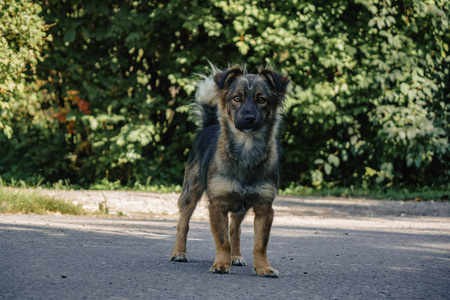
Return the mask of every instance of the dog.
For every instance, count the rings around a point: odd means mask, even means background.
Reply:
[[[278,277],[279,273],[270,266],[267,257],[267,249],[274,213],[272,205],[279,186],[280,176],[280,161],[281,149],[277,136],[284,104],[290,83],[290,79],[269,67],[260,69],[254,74],[249,74],[243,66],[233,66],[222,72],[213,66],[212,75],[204,77],[197,87],[194,113],[200,120],[200,130],[196,137],[186,166],[182,191],[178,201],[179,215],[176,240],[171,260],[179,262],[187,262],[186,245],[190,219],[204,192],[209,200],[210,227],[215,241],[216,256],[210,272],[223,274],[230,273],[231,265],[242,266],[246,264],[240,249],[240,226],[247,212],[252,208],[255,214],[254,223],[253,272],[259,276]],[[228,217],[230,212],[230,224]]]

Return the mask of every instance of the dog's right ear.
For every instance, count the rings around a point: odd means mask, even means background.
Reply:
[[[220,90],[229,86],[237,77],[241,76],[244,72],[242,68],[238,66],[234,66],[223,72],[216,73],[214,76],[214,80]]]
[[[259,73],[264,76],[275,89],[276,92],[283,95],[287,92],[289,83],[290,83],[288,76],[279,74],[272,69],[270,68],[264,68],[266,69],[259,70]]]

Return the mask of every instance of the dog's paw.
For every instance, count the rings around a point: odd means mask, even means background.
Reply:
[[[228,265],[220,263],[214,263],[214,265],[210,268],[209,272],[221,274],[229,274],[230,272],[230,265]]]
[[[178,252],[176,253],[174,252],[171,257],[171,261],[182,262],[188,262],[188,260],[185,252]]]
[[[269,266],[268,267],[260,268],[259,269],[253,268],[253,273],[259,276],[264,277],[278,278],[279,276],[279,272]]]
[[[235,256],[233,257],[232,258],[232,265],[239,266],[245,266],[246,264],[246,263],[243,257],[241,256]]]

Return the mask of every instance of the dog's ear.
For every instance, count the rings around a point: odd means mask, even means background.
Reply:
[[[280,74],[271,69],[267,68],[258,71],[272,86],[278,94],[285,94],[290,81],[288,77],[288,76]]]
[[[243,70],[242,68],[238,66],[234,66],[223,72],[216,73],[214,76],[214,80],[216,83],[220,91],[224,88],[229,86],[238,76],[242,75],[244,71]]]

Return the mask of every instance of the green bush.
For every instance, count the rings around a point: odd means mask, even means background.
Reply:
[[[230,63],[245,63],[250,71],[270,63],[292,78],[293,90],[286,107],[286,120],[281,136],[284,149],[284,183],[316,187],[333,186],[387,187],[448,184],[450,177],[449,114],[450,74],[448,13],[450,5],[446,0],[430,1],[295,1],[194,1],[186,5],[186,1],[64,1],[48,0],[43,2],[41,15],[49,26],[49,41],[43,53],[45,60],[38,65],[36,83],[40,90],[28,104],[12,109],[8,106],[8,138],[0,137],[3,155],[0,159],[0,177],[36,178],[52,181],[63,178],[85,186],[98,182],[119,182],[130,187],[163,183],[181,184],[184,166],[195,132],[195,127],[188,114],[188,104],[192,101],[197,73],[208,73],[208,59],[223,69]],[[41,23],[34,26],[43,33]]]
[[[40,11],[40,6],[27,1],[18,1],[12,0],[8,1],[0,0],[0,110],[1,114],[0,123],[0,131],[10,139],[12,135],[12,128],[9,120],[14,117],[14,114],[24,109],[26,95],[29,87],[26,81],[30,71],[35,71],[35,66],[41,58],[40,51],[45,43],[44,38],[44,22],[38,15]]]
[[[288,124],[286,158],[288,165],[298,166],[288,171],[290,178],[302,184],[310,179],[313,185],[319,186],[325,181],[344,186],[360,183],[364,188],[374,184],[390,185],[397,184],[429,185],[447,183],[450,175],[449,160],[449,91],[448,20],[444,12],[449,11],[450,5],[448,1],[358,1],[350,4],[345,1],[335,1],[326,5],[306,3],[298,13],[303,30],[293,31],[291,39],[303,42],[294,44],[286,55],[287,68],[297,84],[294,90],[295,100],[291,102],[288,112]],[[296,179],[291,171],[304,170]]]
[[[64,170],[66,166],[64,158],[70,149],[65,142],[65,134],[54,120],[43,109],[50,104],[45,94],[38,92],[41,82],[37,74],[37,64],[43,60],[43,48],[45,47],[47,38],[46,33],[47,27],[44,21],[39,15],[41,8],[38,4],[28,1],[0,1],[0,127],[0,175],[7,178],[15,177],[37,182],[44,180],[56,180],[65,175]]]

